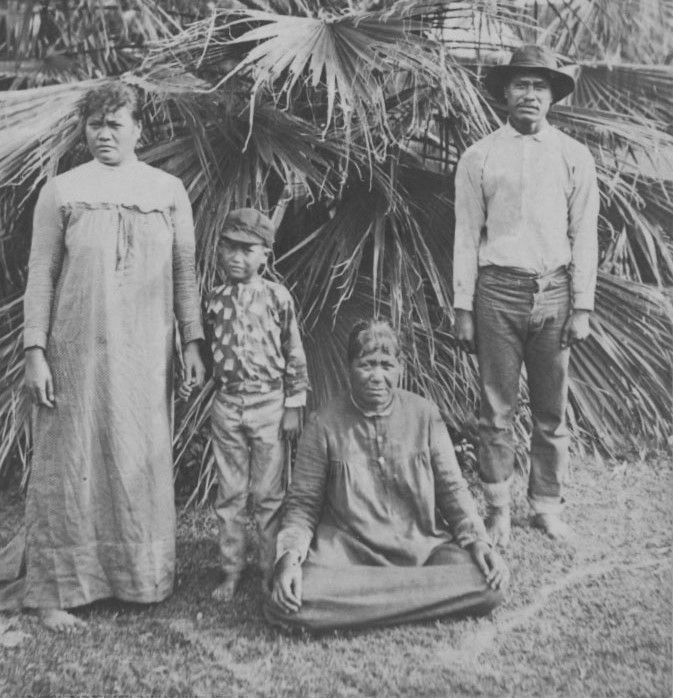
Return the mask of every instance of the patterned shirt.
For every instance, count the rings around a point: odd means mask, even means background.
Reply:
[[[597,225],[599,198],[594,162],[588,148],[548,124],[536,134],[522,135],[508,123],[466,150],[457,166],[455,202],[456,218],[454,268],[455,308],[472,310],[478,268],[490,264],[542,274],[567,265],[571,272],[574,308],[593,310],[597,263]]]
[[[283,285],[260,278],[248,283],[228,283],[213,289],[208,296],[206,303],[206,321],[208,325],[213,357],[213,377],[227,393],[262,393],[277,389],[284,389],[286,407],[297,407],[305,404],[308,381],[306,361],[291,295]]]

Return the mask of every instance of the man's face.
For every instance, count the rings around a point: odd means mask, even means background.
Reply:
[[[366,352],[361,356],[351,362],[349,371],[351,387],[354,398],[364,407],[374,409],[385,406],[390,400],[393,390],[397,387],[402,367],[397,357],[390,353],[379,348]]]
[[[510,119],[514,126],[520,125],[525,127],[538,126],[543,122],[552,104],[553,96],[550,81],[542,74],[532,71],[522,71],[514,74],[504,89],[504,95]]]

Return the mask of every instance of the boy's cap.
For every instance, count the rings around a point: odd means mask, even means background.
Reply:
[[[251,244],[264,244],[268,247],[272,247],[274,242],[275,230],[273,223],[267,216],[252,208],[242,208],[230,211],[225,220],[220,236],[236,241]]]

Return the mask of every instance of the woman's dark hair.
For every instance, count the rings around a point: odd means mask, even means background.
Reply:
[[[369,319],[356,322],[349,335],[347,349],[347,359],[349,364],[355,359],[360,358],[364,353],[380,349],[390,353],[398,359],[401,354],[400,340],[397,333],[387,320]]]
[[[133,119],[138,122],[141,120],[141,108],[139,95],[136,89],[118,80],[114,80],[105,83],[86,92],[78,104],[80,118],[83,126],[91,115],[101,112],[104,114],[114,112],[123,107],[127,107]]]

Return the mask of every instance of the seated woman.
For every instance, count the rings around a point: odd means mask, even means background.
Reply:
[[[316,630],[380,626],[460,614],[483,615],[500,603],[509,574],[502,558],[490,547],[483,524],[459,468],[449,435],[434,403],[397,387],[401,369],[399,340],[389,324],[379,321],[363,321],[355,325],[348,342],[351,392],[333,400],[312,415],[302,437],[277,543],[277,561],[272,592],[264,608],[268,621],[278,625]]]

